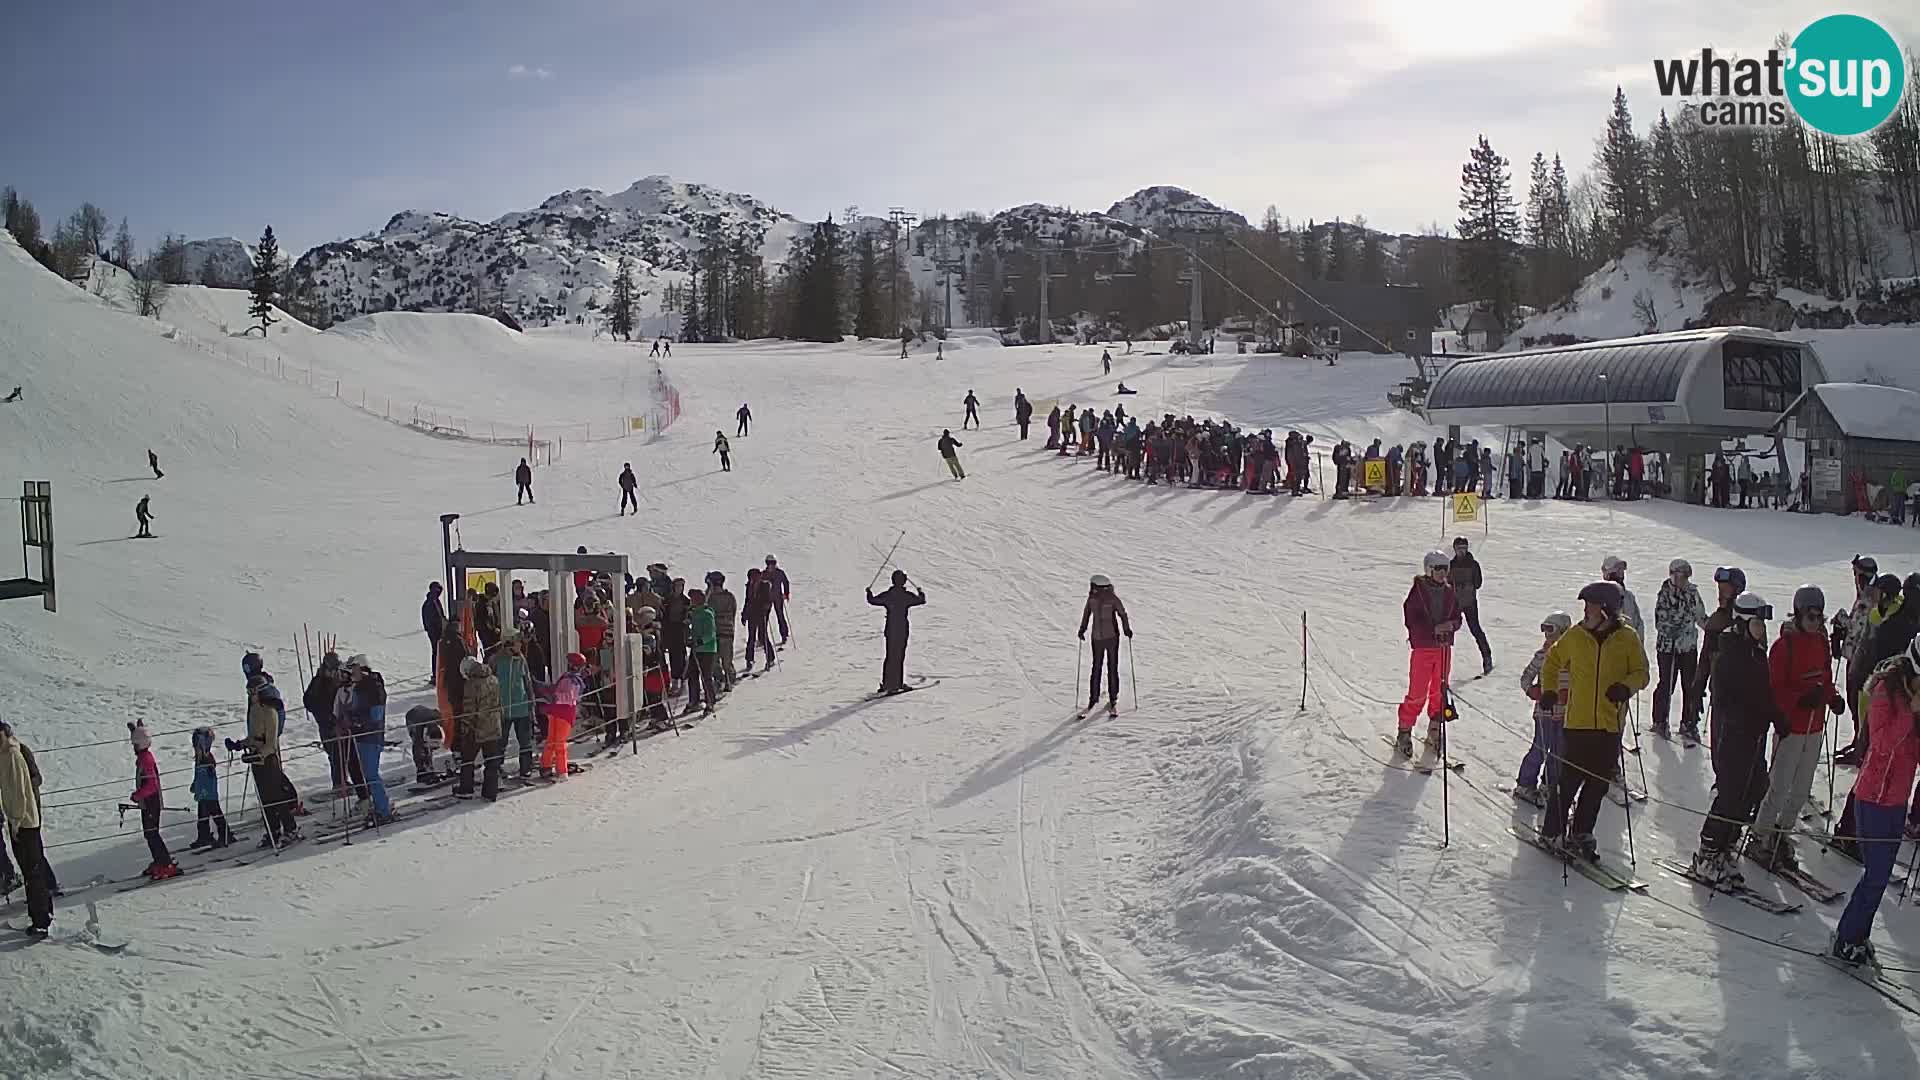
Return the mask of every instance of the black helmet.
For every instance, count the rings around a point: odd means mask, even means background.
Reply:
[[[1871,579],[1878,574],[1877,562],[1873,557],[1862,555],[1856,555],[1852,561],[1852,568],[1855,576],[1865,576]]]
[[[719,571],[715,570],[709,572],[704,579],[707,584],[711,587],[716,587],[723,584],[725,580],[724,574]]]
[[[1618,583],[1606,580],[1594,582],[1583,588],[1577,598],[1584,603],[1590,602],[1599,605],[1610,614],[1616,614],[1622,607],[1624,600],[1623,590]]]
[[[1818,610],[1824,612],[1825,606],[1824,592],[1817,585],[1804,584],[1793,593],[1792,610],[1796,615],[1807,610]]]
[[[1719,566],[1714,572],[1714,580],[1719,583],[1727,583],[1732,585],[1736,593],[1745,591],[1747,580],[1743,570],[1737,567],[1727,566]]]
[[[891,582],[895,585],[903,585],[908,581],[908,576],[905,571],[896,569],[891,576]]]
[[[1902,585],[1901,580],[1891,574],[1882,574],[1874,580],[1873,586],[1883,597],[1890,598],[1901,591]]]

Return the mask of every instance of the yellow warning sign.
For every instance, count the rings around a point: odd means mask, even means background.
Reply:
[[[1460,493],[1452,496],[1452,516],[1456,522],[1467,522],[1479,520],[1480,510],[1480,497],[1472,493]]]
[[[1374,459],[1364,460],[1364,470],[1363,487],[1370,489],[1384,491],[1386,487],[1387,468],[1385,459]]]

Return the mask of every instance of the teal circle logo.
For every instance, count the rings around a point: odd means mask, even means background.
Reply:
[[[1794,39],[1786,90],[1791,105],[1805,123],[1823,133],[1841,137],[1862,135],[1876,128],[1894,113],[1908,84],[1905,57],[1892,35],[1873,20],[1853,14],[1835,14],[1816,20]]]

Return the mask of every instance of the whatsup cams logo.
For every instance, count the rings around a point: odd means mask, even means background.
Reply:
[[[1797,121],[1828,135],[1844,137],[1870,133],[1893,114],[1908,86],[1905,55],[1890,33],[1875,21],[1858,15],[1838,14],[1821,18],[1801,31],[1786,50],[1771,48],[1761,57],[1729,58],[1703,47],[1698,56],[1654,60],[1656,83],[1662,97],[1688,99],[1686,106],[1704,126],[1731,128],[1780,127]]]

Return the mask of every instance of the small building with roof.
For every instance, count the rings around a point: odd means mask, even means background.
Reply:
[[[1844,514],[1865,510],[1885,510],[1890,504],[1896,482],[1902,486],[1920,482],[1920,393],[1901,388],[1861,383],[1821,383],[1811,386],[1784,409],[1771,430],[1777,435],[1805,441],[1803,494],[1812,510]]]

